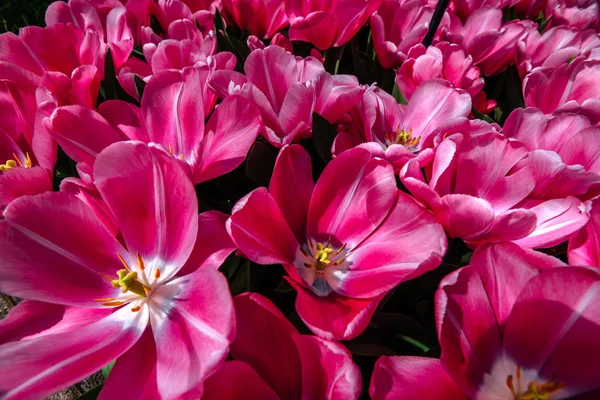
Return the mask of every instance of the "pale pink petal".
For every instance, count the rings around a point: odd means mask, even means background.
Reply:
[[[176,398],[187,393],[190,397],[198,394],[201,390],[200,383],[210,375],[227,356],[230,344],[235,336],[235,324],[233,304],[225,277],[213,268],[202,268],[194,273],[174,280],[156,290],[149,305],[152,311],[150,320],[156,344],[158,389],[161,398]]]
[[[150,276],[159,274],[161,281],[166,281],[181,268],[191,253],[195,242],[197,230],[197,200],[194,188],[178,161],[170,157],[162,151],[139,142],[121,142],[111,146],[101,153],[97,159],[94,169],[95,184],[115,217],[131,254],[139,253],[146,265],[147,272]]]
[[[269,190],[271,194],[300,244],[306,240],[306,226],[309,206],[314,187],[314,183],[312,175],[312,168],[310,156],[300,145],[291,145],[282,149],[278,156],[270,183]]]
[[[260,264],[270,264],[287,263],[292,264],[296,256],[297,251],[300,246],[280,209],[275,201],[265,188],[258,188],[238,201],[232,211],[232,215],[227,223],[227,229],[234,242],[243,254],[251,260]]]
[[[234,358],[250,365],[273,390],[281,399],[300,399],[303,371],[299,351],[292,336],[298,332],[294,327],[269,299],[258,294],[245,293],[235,297],[234,302],[238,334],[231,347],[231,353]]]
[[[40,195],[22,197],[10,203],[4,214],[4,220],[0,221],[0,252],[3,256],[0,262],[0,291],[18,296],[36,300],[101,308],[101,304],[93,299],[115,297],[119,291],[113,287],[101,274],[116,278],[116,271],[122,267],[117,255],[125,253],[123,248],[87,206],[73,195],[65,193],[48,192]]]
[[[321,236],[331,236],[342,243],[347,243],[347,248],[352,249],[368,236],[383,220],[390,212],[397,194],[395,179],[391,165],[381,159],[371,158],[369,152],[363,149],[352,149],[338,156],[328,164],[316,184],[309,209],[307,231],[308,235],[317,240],[321,240]]]
[[[148,311],[131,313],[131,307],[126,306],[114,313],[90,325],[58,334],[51,334],[15,343],[8,343],[0,346],[0,367],[3,372],[0,376],[0,391],[5,399],[37,399],[46,397],[90,375],[108,364],[129,349],[140,337],[148,322]]]
[[[312,116],[315,99],[314,89],[307,87],[303,83],[297,82],[292,85],[288,91],[280,109],[279,120],[281,128],[286,135],[285,142],[288,143],[297,142],[301,137],[301,135],[312,130]]]
[[[376,362],[370,384],[369,394],[373,400],[411,400],[419,398],[458,400],[466,400],[467,398],[450,377],[444,369],[439,359],[420,357],[396,356],[392,357],[382,356]]]
[[[206,132],[203,139],[200,143],[196,155],[192,157],[193,183],[199,183],[211,179],[232,171],[242,163],[255,140],[263,127],[258,109],[249,101],[240,96],[228,96],[215,110],[205,128]]]
[[[314,336],[294,334],[293,339],[300,355],[302,366],[302,400],[309,400],[317,399],[348,400],[358,399],[362,386],[360,370],[357,365],[353,363],[351,353],[343,346],[335,342],[324,340]]]
[[[234,360],[223,363],[216,373],[210,376],[204,383],[204,391],[202,395],[202,400],[235,400],[245,398],[268,400],[279,400],[279,398],[252,367],[241,361]]]

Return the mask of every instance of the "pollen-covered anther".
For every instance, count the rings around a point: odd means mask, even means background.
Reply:
[[[25,162],[23,163],[16,153],[13,153],[13,159],[11,159],[7,160],[5,164],[0,164],[0,171],[7,171],[14,168],[18,167],[31,168],[33,164],[28,152],[25,155]]]
[[[527,390],[522,393],[516,393],[513,375],[509,375],[507,378],[507,385],[513,395],[515,400],[552,400],[552,394],[566,386],[561,382],[556,382],[553,378],[545,383],[541,384],[535,381],[531,381],[527,386]],[[521,375],[521,370],[519,365],[517,368],[517,386],[520,387]]]
[[[329,266],[335,266],[339,265],[345,261],[343,257],[336,259],[345,248],[345,244],[338,249],[331,247],[331,238],[324,244],[319,242],[314,245],[311,239],[308,240],[309,245],[312,255],[303,249],[301,249],[302,254],[311,260],[303,265],[307,268],[315,268],[317,272],[321,273]]]

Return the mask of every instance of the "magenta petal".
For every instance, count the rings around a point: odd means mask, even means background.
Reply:
[[[395,179],[391,165],[383,160],[372,158],[367,150],[361,149],[352,149],[338,156],[328,164],[316,184],[310,205],[308,217],[307,233],[314,238],[331,235],[341,243],[346,243],[348,248],[352,249],[368,236],[383,220],[389,213],[397,194]]]
[[[318,399],[347,400],[358,399],[362,386],[360,369],[353,363],[351,354],[343,345],[313,336],[294,334],[293,338],[301,358],[302,366],[302,400]]]
[[[444,226],[449,236],[455,238],[461,238],[466,241],[475,240],[480,236],[486,233],[491,227],[495,218],[493,209],[489,203],[482,199],[462,194],[452,194],[442,197],[440,206],[434,210],[435,215]]]
[[[108,100],[98,106],[98,110],[107,121],[114,127],[118,129],[126,135],[130,140],[138,140],[148,142],[149,140],[145,125],[144,125],[140,108],[121,100]]]
[[[370,385],[369,394],[373,400],[397,400],[430,399],[466,400],[467,398],[445,371],[439,359],[421,357],[397,356],[393,357],[383,356],[376,361]]]
[[[398,201],[388,217],[375,233],[355,249],[347,259],[351,265],[349,271],[341,274],[339,286],[333,289],[338,293],[347,296],[364,298],[377,296],[388,291],[404,280],[413,278],[438,266],[447,248],[447,241],[444,230],[431,213],[418,206],[412,198],[403,193],[399,193]]]
[[[37,166],[30,168],[13,168],[0,175],[0,212],[13,200],[22,196],[40,194],[52,190],[52,183],[50,175],[47,170]]]
[[[236,339],[231,346],[231,353],[234,358],[250,365],[273,390],[282,399],[300,399],[302,373],[300,355],[292,336],[298,332],[293,326],[269,299],[258,294],[245,293],[235,297],[234,302],[236,313],[236,326],[238,333]]]
[[[201,390],[200,383],[210,375],[227,356],[230,344],[235,336],[235,325],[233,303],[225,277],[213,268],[202,268],[194,273],[174,280],[163,286],[159,287],[153,295],[154,304],[150,303],[152,329],[156,343],[158,390],[162,398],[176,398],[186,393],[193,396]]]
[[[160,267],[160,279],[165,282],[182,267],[192,251],[195,242],[197,230],[197,201],[195,191],[186,174],[177,161],[161,151],[139,142],[123,142],[112,145],[98,156],[94,170],[95,184],[113,213],[122,233],[130,253],[139,253],[145,261],[149,274],[155,274],[155,269]]]
[[[245,398],[249,399],[276,400],[280,399],[255,370],[244,362],[235,360],[223,363],[216,373],[210,376],[204,383],[204,391],[202,395],[202,400],[236,400]]]
[[[47,122],[49,131],[53,137],[69,156],[78,162],[86,162],[92,166],[97,155],[105,148],[111,144],[123,140],[127,140],[127,137],[113,128],[99,113],[94,110],[76,105],[57,108]]]
[[[258,109],[249,101],[240,96],[229,96],[215,110],[206,127],[206,133],[199,147],[196,159],[192,158],[193,178],[193,183],[199,183],[219,176],[232,171],[244,161],[249,150],[263,127]]]
[[[298,293],[296,300],[296,312],[313,333],[326,340],[348,340],[357,336],[365,330],[383,295],[368,299],[357,299],[340,296],[333,292],[326,297],[320,297],[314,294],[311,290],[288,279]]]
[[[600,371],[597,367],[600,354],[600,343],[598,339],[600,331],[600,276],[597,270],[578,267],[568,267],[548,270],[529,281],[520,295],[507,322],[504,345],[506,353],[523,369],[534,368],[542,379],[565,383],[565,395],[573,395],[600,388]],[[531,330],[532,325],[537,329]]]
[[[226,229],[226,222],[229,217],[228,215],[215,210],[211,210],[199,214],[198,219],[198,231],[195,244],[191,254],[184,266],[178,273],[179,276],[184,276],[197,270],[204,267],[210,267],[218,269],[225,260],[236,248]]]
[[[125,398],[129,400],[135,400],[156,399],[160,398],[157,387],[156,366],[156,348],[150,327],[146,329],[140,338],[133,346],[117,359],[113,367],[107,380],[104,384],[101,392],[97,399],[102,400],[111,400],[119,398]],[[135,374],[135,379],[132,379],[132,374]]]
[[[22,197],[12,202],[5,210],[5,220],[0,221],[0,252],[2,256],[0,263],[0,291],[14,295],[31,299],[58,303],[94,307],[101,305],[93,299],[113,297],[118,293],[101,274],[113,277],[121,265],[116,255],[125,253],[122,247],[86,205],[74,196],[66,193],[49,192],[41,195]]]
[[[278,156],[270,183],[269,190],[271,194],[297,239],[300,243],[306,241],[306,224],[309,206],[314,187],[314,182],[312,176],[312,166],[309,154],[299,145],[292,145],[282,149]]]
[[[273,198],[265,188],[258,188],[238,201],[227,224],[227,229],[234,242],[246,257],[259,264],[272,264],[285,263],[292,264],[299,248],[299,244]]]
[[[8,343],[0,346],[0,368],[3,372],[0,376],[0,392],[5,400],[37,399],[46,397],[84,378],[97,371],[125,352],[139,339],[149,320],[147,311],[132,313],[130,307],[124,307],[118,311],[96,322],[81,328],[54,335],[44,335],[34,339]]]
[[[90,308],[70,307],[57,304],[47,303],[30,300],[24,300],[14,307],[4,319],[0,320],[0,344],[28,339],[50,334],[54,334],[82,328],[95,322],[111,314],[114,310],[110,308],[104,308],[100,309]]]
[[[580,230],[569,239],[568,258],[570,265],[587,265],[600,267],[600,202],[595,201],[592,206],[592,210],[590,214],[590,219],[586,226]]]

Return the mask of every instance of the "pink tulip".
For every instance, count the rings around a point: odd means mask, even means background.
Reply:
[[[381,4],[382,0],[285,0],[285,9],[290,22],[289,37],[292,41],[299,40],[311,43],[320,50],[325,50],[332,47],[339,47],[351,40]]]
[[[288,400],[313,399],[351,400],[358,398],[361,390],[360,370],[352,361],[349,351],[340,344],[308,335],[301,335],[269,299],[258,294],[245,293],[235,297],[236,325],[238,334],[231,346],[231,354],[235,360],[224,363],[219,371],[205,382],[203,400],[231,400],[243,398],[254,399],[284,399]]]
[[[558,110],[576,112],[586,116],[595,124],[600,123],[600,80],[596,79],[600,71],[600,60],[586,60],[581,56],[576,58],[570,63],[565,63],[555,68],[536,68],[523,80],[523,91],[526,107],[537,107],[546,114],[551,114]]]
[[[407,106],[398,104],[394,98],[378,88],[365,91],[361,102],[351,111],[352,121],[350,127],[337,135],[333,145],[333,154],[337,155],[350,148],[357,147],[368,149],[373,156],[383,158],[390,162],[397,172],[408,160],[413,158],[423,149],[431,147],[434,136],[450,125],[465,121],[471,110],[471,104],[468,93],[454,88],[449,82],[437,78],[427,81],[417,88]]]
[[[475,11],[484,7],[494,8],[499,10],[511,4],[511,0],[452,0],[450,7],[454,13],[464,21],[468,20],[468,19]]]
[[[480,74],[479,68],[474,66],[472,57],[466,54],[460,46],[446,42],[442,42],[427,48],[420,43],[409,50],[407,59],[396,71],[396,82],[400,91],[407,100],[411,98],[416,89],[428,80],[438,78],[447,80],[456,88],[465,90],[472,98],[482,92],[484,81]]]
[[[156,17],[165,31],[173,21],[185,19],[194,23],[200,27],[202,34],[207,34],[210,30],[214,30],[214,18],[215,10],[220,7],[220,1],[210,0],[147,0],[149,4],[145,9],[148,14],[148,20],[150,13]],[[144,24],[147,26],[150,24]]]
[[[313,332],[325,339],[347,339],[357,336],[365,329],[377,305],[386,293],[402,281],[413,278],[438,266],[446,249],[446,239],[441,226],[409,197],[396,188],[392,167],[384,160],[373,158],[365,149],[354,149],[341,154],[328,164],[317,183],[313,183],[310,156],[300,145],[290,145],[280,152],[269,187],[256,189],[238,202],[228,223],[228,231],[241,252],[251,260],[260,264],[282,264],[289,275],[288,280],[297,291],[296,310],[302,319]]]
[[[134,46],[134,37],[127,20],[127,9],[117,2],[114,6],[109,8],[109,12],[101,17],[93,2],[89,0],[69,0],[69,2],[57,1],[49,5],[45,18],[46,23],[48,27],[58,24],[67,24],[71,23],[78,27],[81,31],[87,34],[88,30],[98,37],[101,42],[110,48],[112,55],[115,67],[118,70],[123,63],[127,60]],[[100,50],[103,53],[105,51],[102,47]]]
[[[262,127],[258,110],[247,100],[239,96],[232,96],[220,104],[205,125],[205,105],[198,91],[208,90],[202,77],[205,71],[200,68],[190,68],[183,71],[162,71],[153,77],[146,87],[141,102],[141,109],[127,103],[116,100],[102,103],[98,111],[78,106],[59,107],[44,122],[52,136],[72,159],[93,166],[97,154],[112,143],[132,139],[157,144],[185,167],[195,184],[211,179],[231,171],[241,164]]]
[[[591,216],[589,221],[586,226],[573,235],[569,240],[568,255],[569,264],[574,265],[588,265],[600,267],[600,200],[595,200],[592,204]]]
[[[581,55],[593,58],[596,51],[600,56],[600,39],[595,31],[590,30],[582,32],[580,30],[563,26],[559,26],[550,29],[540,35],[536,30],[531,30],[527,36],[518,43],[517,52],[517,65],[522,79],[536,67],[556,68],[569,63],[572,58]]]
[[[600,310],[595,306],[600,300],[600,272],[586,267],[567,267],[555,258],[529,250],[524,250],[513,244],[497,244],[476,249],[470,265],[448,275],[441,283],[435,298],[437,330],[442,352],[441,359],[417,357],[383,357],[377,362],[371,381],[370,394],[374,400],[428,398],[461,399],[541,399],[594,398],[600,388],[600,371],[596,368],[600,354],[597,338],[600,333]]]
[[[398,0],[384,0],[375,14],[370,17],[373,47],[382,66],[387,69],[398,67],[405,61],[408,51],[414,46],[422,42],[427,32],[434,10],[423,0],[410,0],[406,2]],[[450,24],[447,12],[443,18],[441,26]]]
[[[536,186],[530,196],[540,199],[547,199],[574,196],[584,199],[595,198],[600,192],[600,161],[597,156],[600,151],[600,127],[591,125],[588,119],[582,116],[571,114],[560,114],[550,117],[535,108],[514,110],[505,122],[503,132],[506,137],[518,139],[529,150],[535,172]]]
[[[482,74],[490,76],[501,72],[514,62],[516,45],[531,29],[535,29],[533,22],[525,20],[521,21],[512,21],[505,24],[502,23],[502,13],[500,9],[484,6],[473,11],[466,20],[462,32],[448,32],[444,35],[448,41],[459,44],[464,49],[466,53],[472,56],[474,64],[481,70]]]
[[[193,394],[204,379],[211,374],[226,356],[235,331],[233,307],[226,280],[216,269],[233,248],[224,229],[225,215],[215,212],[198,215],[195,190],[176,161],[159,151],[137,141],[112,145],[99,155],[94,167],[95,184],[119,226],[122,242],[116,238],[84,203],[69,193],[49,193],[17,199],[8,206],[0,226],[2,260],[0,264],[0,290],[5,293],[55,305],[28,303],[13,310],[1,330],[7,335],[0,346],[0,389],[5,399],[42,398],[87,376],[118,358],[100,398],[160,398],[171,399]]]
[[[517,15],[532,19],[537,18],[544,9],[548,0],[512,0],[510,5],[514,10]]]
[[[288,20],[285,12],[283,0],[222,0],[223,14],[224,18],[230,23],[237,26],[242,30],[247,30],[251,35],[255,35],[261,38],[269,39],[278,31],[288,25]]]
[[[583,30],[586,29],[600,29],[600,24],[598,20],[598,16],[600,12],[600,7],[597,0],[548,0],[545,9],[545,18],[551,18],[549,25],[552,26],[564,25]]]
[[[270,46],[277,46],[281,47],[288,52],[293,53],[293,45],[291,41],[285,36],[278,32],[272,38],[270,42]],[[264,50],[266,46],[259,38],[253,35],[250,35],[247,40],[248,48],[252,51],[259,49]]]
[[[473,246],[487,242],[512,241],[524,247],[535,248],[551,247],[565,241],[569,235],[581,228],[589,218],[587,204],[573,196],[555,197],[544,194],[540,187],[549,183],[543,174],[548,172],[538,167],[546,160],[539,161],[534,151],[530,154],[522,143],[492,131],[474,134],[458,128],[465,133],[448,133],[446,138],[441,138],[436,148],[423,151],[404,166],[400,173],[401,180],[413,195],[431,209],[451,237],[461,239]],[[421,167],[425,172],[425,177],[421,171]]]
[[[364,89],[358,85],[358,81],[354,76],[342,75],[331,75],[325,71],[321,62],[313,57],[297,58],[278,46],[268,46],[263,50],[257,49],[248,56],[244,66],[245,76],[237,72],[224,70],[214,72],[210,81],[210,85],[220,97],[224,98],[234,94],[238,94],[250,100],[259,108],[266,130],[263,134],[272,145],[278,147],[295,142],[302,138],[312,136],[312,113],[316,112],[333,123],[358,102]]]

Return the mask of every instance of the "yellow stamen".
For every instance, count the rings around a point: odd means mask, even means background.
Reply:
[[[137,259],[138,265],[141,271],[145,270],[145,266],[140,254],[138,252],[137,255]]]
[[[111,306],[109,307],[116,306],[120,306],[126,303],[122,301],[113,301],[111,302],[102,303],[102,305],[107,306]]]
[[[328,247],[329,243],[329,241],[325,247],[322,243],[317,243],[317,253],[315,257],[317,261],[323,264],[327,264],[331,263],[331,261],[328,256],[334,252],[334,250]]]
[[[169,146],[169,152],[172,156],[173,152],[173,149],[170,143]]]
[[[13,153],[13,156],[14,158],[18,164],[18,165],[22,167],[23,165],[18,156],[16,155],[18,154]]]
[[[143,284],[137,280],[137,272],[125,269],[116,271],[119,278],[111,281],[111,285],[115,288],[121,288],[123,293],[130,291],[143,297],[146,297],[146,292]]]
[[[31,168],[32,166],[32,161],[28,152],[24,153],[26,154],[26,162],[25,167],[27,168]]]
[[[32,161],[28,153],[25,153],[25,164],[23,164],[23,163],[16,153],[12,153],[13,157],[13,159],[11,159],[7,160],[5,164],[0,164],[0,171],[7,171],[13,168],[20,167],[31,168],[32,166]]]
[[[5,164],[0,164],[0,171],[7,171],[13,168],[17,167],[17,163],[14,160],[10,159],[12,160],[7,160]]]
[[[101,275],[102,276],[109,281],[112,282],[113,278],[103,273],[100,273]]]
[[[155,271],[154,275],[157,280],[160,276],[160,269],[157,268]]]
[[[126,261],[124,259],[120,254],[117,254],[117,255],[119,259],[123,265],[127,270],[127,271],[131,271],[131,269],[128,265]]]
[[[141,307],[139,306],[135,306],[137,307],[133,307],[131,310],[132,312],[136,312],[140,311]]]

